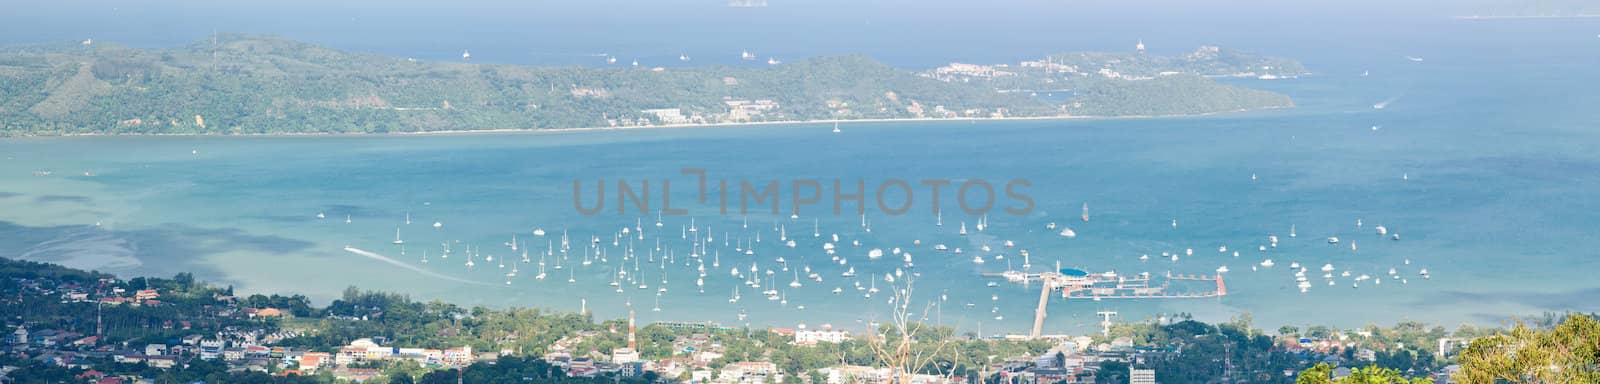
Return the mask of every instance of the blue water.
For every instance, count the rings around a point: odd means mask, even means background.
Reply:
[[[1600,288],[1589,273],[1600,265],[1597,200],[1600,103],[1600,45],[1594,21],[1468,22],[1433,20],[1406,25],[1406,38],[1367,48],[1348,40],[1284,39],[1260,45],[1304,60],[1317,75],[1295,80],[1231,82],[1289,93],[1296,109],[1179,119],[1155,119],[845,124],[840,135],[821,125],[413,137],[99,137],[6,139],[0,145],[0,254],[119,273],[168,275],[185,270],[247,292],[299,292],[327,301],[349,284],[468,304],[578,309],[583,299],[598,316],[619,316],[631,300],[645,320],[716,320],[733,325],[742,308],[751,324],[789,326],[799,321],[847,326],[884,317],[886,294],[863,300],[811,236],[811,218],[843,238],[840,251],[864,278],[901,268],[898,255],[868,261],[867,249],[901,247],[914,254],[918,302],[950,297],[929,320],[987,332],[1026,332],[1038,291],[1018,286],[985,287],[981,273],[1020,267],[1021,257],[998,244],[1009,239],[1030,252],[1035,271],[1058,263],[1091,271],[1209,274],[1226,264],[1229,296],[1218,299],[1151,301],[1053,301],[1046,332],[1079,332],[1095,326],[1093,312],[1112,308],[1129,320],[1183,312],[1214,321],[1248,312],[1261,325],[1324,323],[1349,326],[1411,319],[1440,323],[1494,323],[1509,315],[1564,310],[1595,311]],[[721,250],[721,268],[707,271],[705,294],[695,292],[694,273],[682,264],[669,268],[670,290],[653,313],[658,271],[643,265],[650,290],[611,291],[609,264],[575,268],[576,285],[567,285],[567,270],[549,270],[550,280],[535,281],[531,263],[507,286],[501,269],[481,259],[472,271],[461,265],[461,245],[483,246],[484,255],[511,256],[501,244],[516,234],[539,252],[546,247],[530,230],[569,231],[576,247],[635,223],[638,215],[581,216],[571,207],[573,179],[673,180],[674,205],[692,209],[696,224],[736,240],[764,231],[755,257]],[[883,179],[1027,179],[1037,207],[1030,216],[989,215],[990,229],[963,238],[954,232],[965,217],[946,196],[942,228],[923,201],[908,216],[871,215],[873,233],[863,233],[855,215],[767,215],[716,217],[714,207],[691,205],[694,179],[677,173],[689,166],[729,180],[866,179],[870,189]],[[772,277],[789,296],[786,308],[746,288],[738,305],[727,304],[733,265],[778,269],[776,256],[813,267],[826,281],[788,290],[791,271]],[[688,217],[670,218],[658,233],[648,215],[641,256],[659,234],[681,263],[688,249],[677,233]],[[1386,281],[1351,289],[1351,277],[1327,286],[1316,267],[1326,264]],[[475,283],[439,278],[341,251],[346,245],[377,252],[425,270]],[[1306,294],[1295,289],[1290,262],[1305,264],[1312,287]],[[796,249],[782,247],[771,227],[776,219],[797,239]],[[1021,49],[970,50],[969,56],[1003,60]],[[1079,237],[1067,240],[1044,228],[1050,221],[1073,227]],[[912,66],[929,61],[889,49],[888,60]],[[458,240],[456,257],[439,260],[437,243]],[[389,243],[397,226],[409,244],[405,258]],[[1400,242],[1375,236],[1376,224],[1402,234]],[[1276,249],[1257,251],[1271,233],[1284,240]],[[935,242],[967,250],[962,256],[933,250]],[[1252,273],[1249,267],[1268,257],[1278,265]],[[1094,219],[1078,221],[1080,206],[1089,203]],[[1157,256],[1195,250],[1175,263]],[[1395,268],[1408,282],[1388,279],[1387,269]],[[980,253],[989,261],[980,267],[969,260]],[[1331,235],[1345,240],[1335,247],[1322,240]],[[1292,223],[1300,237],[1286,238]]]

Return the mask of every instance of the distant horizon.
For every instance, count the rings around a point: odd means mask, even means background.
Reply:
[[[937,57],[944,61],[1008,62],[1032,52],[1118,51],[1144,39],[1153,53],[1172,53],[1202,45],[1217,45],[1297,57],[1318,50],[1314,42],[1364,41],[1421,25],[1444,22],[1460,13],[1418,3],[1374,7],[1342,2],[1314,2],[1288,7],[1265,1],[1238,1],[1214,5],[1175,1],[1049,3],[1025,0],[985,2],[978,8],[964,2],[797,2],[773,1],[765,8],[728,8],[722,0],[637,2],[596,2],[500,3],[495,1],[382,3],[382,8],[368,1],[219,4],[181,1],[142,6],[106,1],[18,5],[17,11],[0,16],[0,44],[97,39],[146,48],[180,46],[216,32],[277,36],[341,49],[434,60],[452,57],[469,48],[481,62],[560,65],[585,64],[584,56],[605,52],[627,59],[674,58],[683,52],[708,59],[748,50],[782,59],[816,55],[867,54],[898,67],[928,68]],[[1263,40],[1257,35],[1271,31],[1275,39]],[[479,13],[472,10],[493,7],[497,13]]]

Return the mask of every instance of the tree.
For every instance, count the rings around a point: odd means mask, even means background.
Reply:
[[[1416,378],[1408,379],[1398,370],[1373,366],[1365,368],[1353,368],[1348,376],[1336,379],[1332,378],[1334,366],[1327,363],[1320,363],[1315,366],[1300,373],[1295,382],[1297,384],[1432,384],[1433,380],[1426,378]]]
[[[1600,345],[1600,323],[1590,316],[1573,314],[1548,331],[1538,331],[1520,322],[1508,332],[1482,337],[1472,341],[1457,357],[1461,368],[1459,381],[1489,383],[1498,381],[1521,382],[1578,383],[1600,383]]]
[[[1299,332],[1299,328],[1294,326],[1286,325],[1278,328],[1278,335],[1286,337],[1293,337],[1298,336]]]
[[[930,367],[942,376],[953,375],[955,362],[950,363],[947,371],[943,364],[933,364],[951,343],[948,337],[929,337],[938,332],[928,332],[926,324],[916,320],[928,318],[936,302],[931,302],[922,308],[919,313],[911,308],[914,290],[914,278],[908,275],[903,277],[897,285],[893,275],[886,274],[884,278],[889,285],[891,296],[889,322],[879,327],[877,334],[869,335],[869,347],[878,362],[894,372],[895,377],[893,382],[897,384],[910,382],[913,375]]]

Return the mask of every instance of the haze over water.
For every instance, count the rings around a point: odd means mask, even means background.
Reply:
[[[577,39],[484,39],[488,32],[434,33],[432,39],[360,37],[312,31],[282,34],[349,49],[446,60],[463,47],[496,62],[599,65],[586,58],[532,54],[547,46],[551,52],[626,51],[666,61],[682,51],[709,62],[731,62],[741,48],[794,59],[821,54],[863,53],[903,67],[927,67],[953,60],[1004,62],[1052,51],[1127,49],[1139,37],[1160,54],[1184,52],[1207,42],[1297,58],[1317,74],[1292,81],[1240,80],[1237,84],[1289,93],[1299,107],[1289,110],[1176,119],[844,124],[839,135],[823,124],[567,133],[398,137],[93,137],[0,139],[0,255],[132,275],[194,271],[203,279],[236,285],[243,292],[297,292],[327,301],[351,284],[470,305],[533,306],[575,311],[584,297],[599,317],[621,316],[625,299],[635,303],[643,320],[715,320],[731,325],[742,307],[753,325],[792,326],[796,321],[852,326],[888,309],[880,296],[864,301],[810,235],[813,216],[752,215],[745,230],[739,217],[713,217],[712,207],[693,206],[696,223],[737,239],[764,229],[755,257],[721,253],[722,268],[707,273],[705,294],[695,293],[693,272],[673,266],[662,312],[650,312],[659,275],[645,267],[651,290],[612,291],[608,267],[579,268],[570,287],[564,269],[536,282],[527,264],[510,286],[489,262],[467,271],[458,256],[437,260],[437,243],[453,239],[483,247],[486,255],[511,256],[501,245],[515,233],[537,251],[546,249],[530,230],[570,231],[575,248],[635,222],[636,215],[583,217],[572,209],[572,179],[674,179],[674,205],[694,199],[680,168],[697,167],[728,180],[867,179],[869,188],[885,178],[1028,179],[1037,207],[1032,216],[989,215],[990,228],[979,235],[952,204],[945,205],[944,227],[936,227],[921,195],[911,215],[893,217],[871,213],[873,233],[860,233],[857,216],[820,216],[823,237],[839,232],[842,253],[862,276],[892,272],[901,263],[896,255],[868,262],[867,249],[901,247],[915,254],[920,299],[950,295],[938,321],[987,332],[1026,332],[1038,291],[1009,284],[987,289],[980,274],[1022,262],[1014,250],[994,261],[1008,239],[1029,250],[1036,271],[1057,262],[1090,271],[1206,273],[1226,264],[1229,295],[1220,299],[1147,301],[1052,301],[1047,332],[1080,332],[1096,326],[1093,312],[1111,308],[1130,321],[1177,311],[1220,321],[1247,311],[1263,326],[1310,323],[1344,325],[1419,320],[1445,324],[1498,322],[1505,314],[1565,310],[1596,311],[1600,211],[1599,132],[1600,22],[1585,20],[1462,21],[1394,15],[1393,24],[1322,31],[1258,24],[1209,30],[1193,24],[1108,26],[1081,31],[1021,23],[1016,33],[986,29],[977,34],[1018,39],[990,44],[900,45],[886,38],[848,39],[848,33],[789,40],[726,37],[724,30],[703,25],[672,33],[682,48],[630,36],[644,29],[576,34]],[[776,256],[808,264],[826,279],[789,292],[787,309],[747,289],[740,304],[728,305],[732,264],[777,269]],[[1386,281],[1353,289],[1347,277],[1328,287],[1317,268],[1326,263]],[[348,244],[436,273],[482,285],[435,277],[344,251]],[[167,46],[199,39],[205,31],[182,30],[129,44]],[[1305,264],[1313,288],[1299,294],[1288,264]],[[770,227],[776,218],[797,240],[796,249],[781,247]],[[1050,221],[1073,227],[1079,237],[1067,240],[1044,228]],[[389,243],[399,225],[408,244],[405,258]],[[684,218],[668,218],[663,235],[674,240]],[[1271,233],[1283,238],[1278,249],[1256,251]],[[1402,234],[1400,242],[1377,237],[1376,224]],[[937,242],[968,251],[960,256],[930,249]],[[1268,257],[1278,265],[1252,273],[1249,267]],[[881,17],[856,32],[892,27]],[[1079,222],[1079,206],[1091,205],[1093,220]],[[1195,249],[1175,263],[1158,255]],[[1405,285],[1387,278],[1391,266],[1409,280]],[[963,220],[974,233],[964,238],[954,232]],[[421,249],[430,249],[430,264],[419,264]],[[977,252],[985,240],[996,252]],[[1286,238],[1292,223],[1300,237]]]

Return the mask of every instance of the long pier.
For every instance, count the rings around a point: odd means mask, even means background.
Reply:
[[[1053,290],[1061,290],[1060,295],[1065,299],[1194,299],[1215,298],[1227,295],[1225,282],[1221,275],[1191,275],[1166,273],[1166,281],[1158,286],[1150,286],[1150,274],[1144,273],[1128,277],[1118,276],[1110,273],[1098,275],[1073,270],[1074,274],[1061,272],[1030,273],[1015,271],[1008,271],[1001,273],[984,273],[983,276],[1004,278],[1011,282],[1027,284],[1037,280],[1041,286],[1031,337],[1040,337],[1046,316],[1049,298]],[[1212,291],[1177,293],[1166,293],[1171,281],[1215,281],[1216,289]]]

